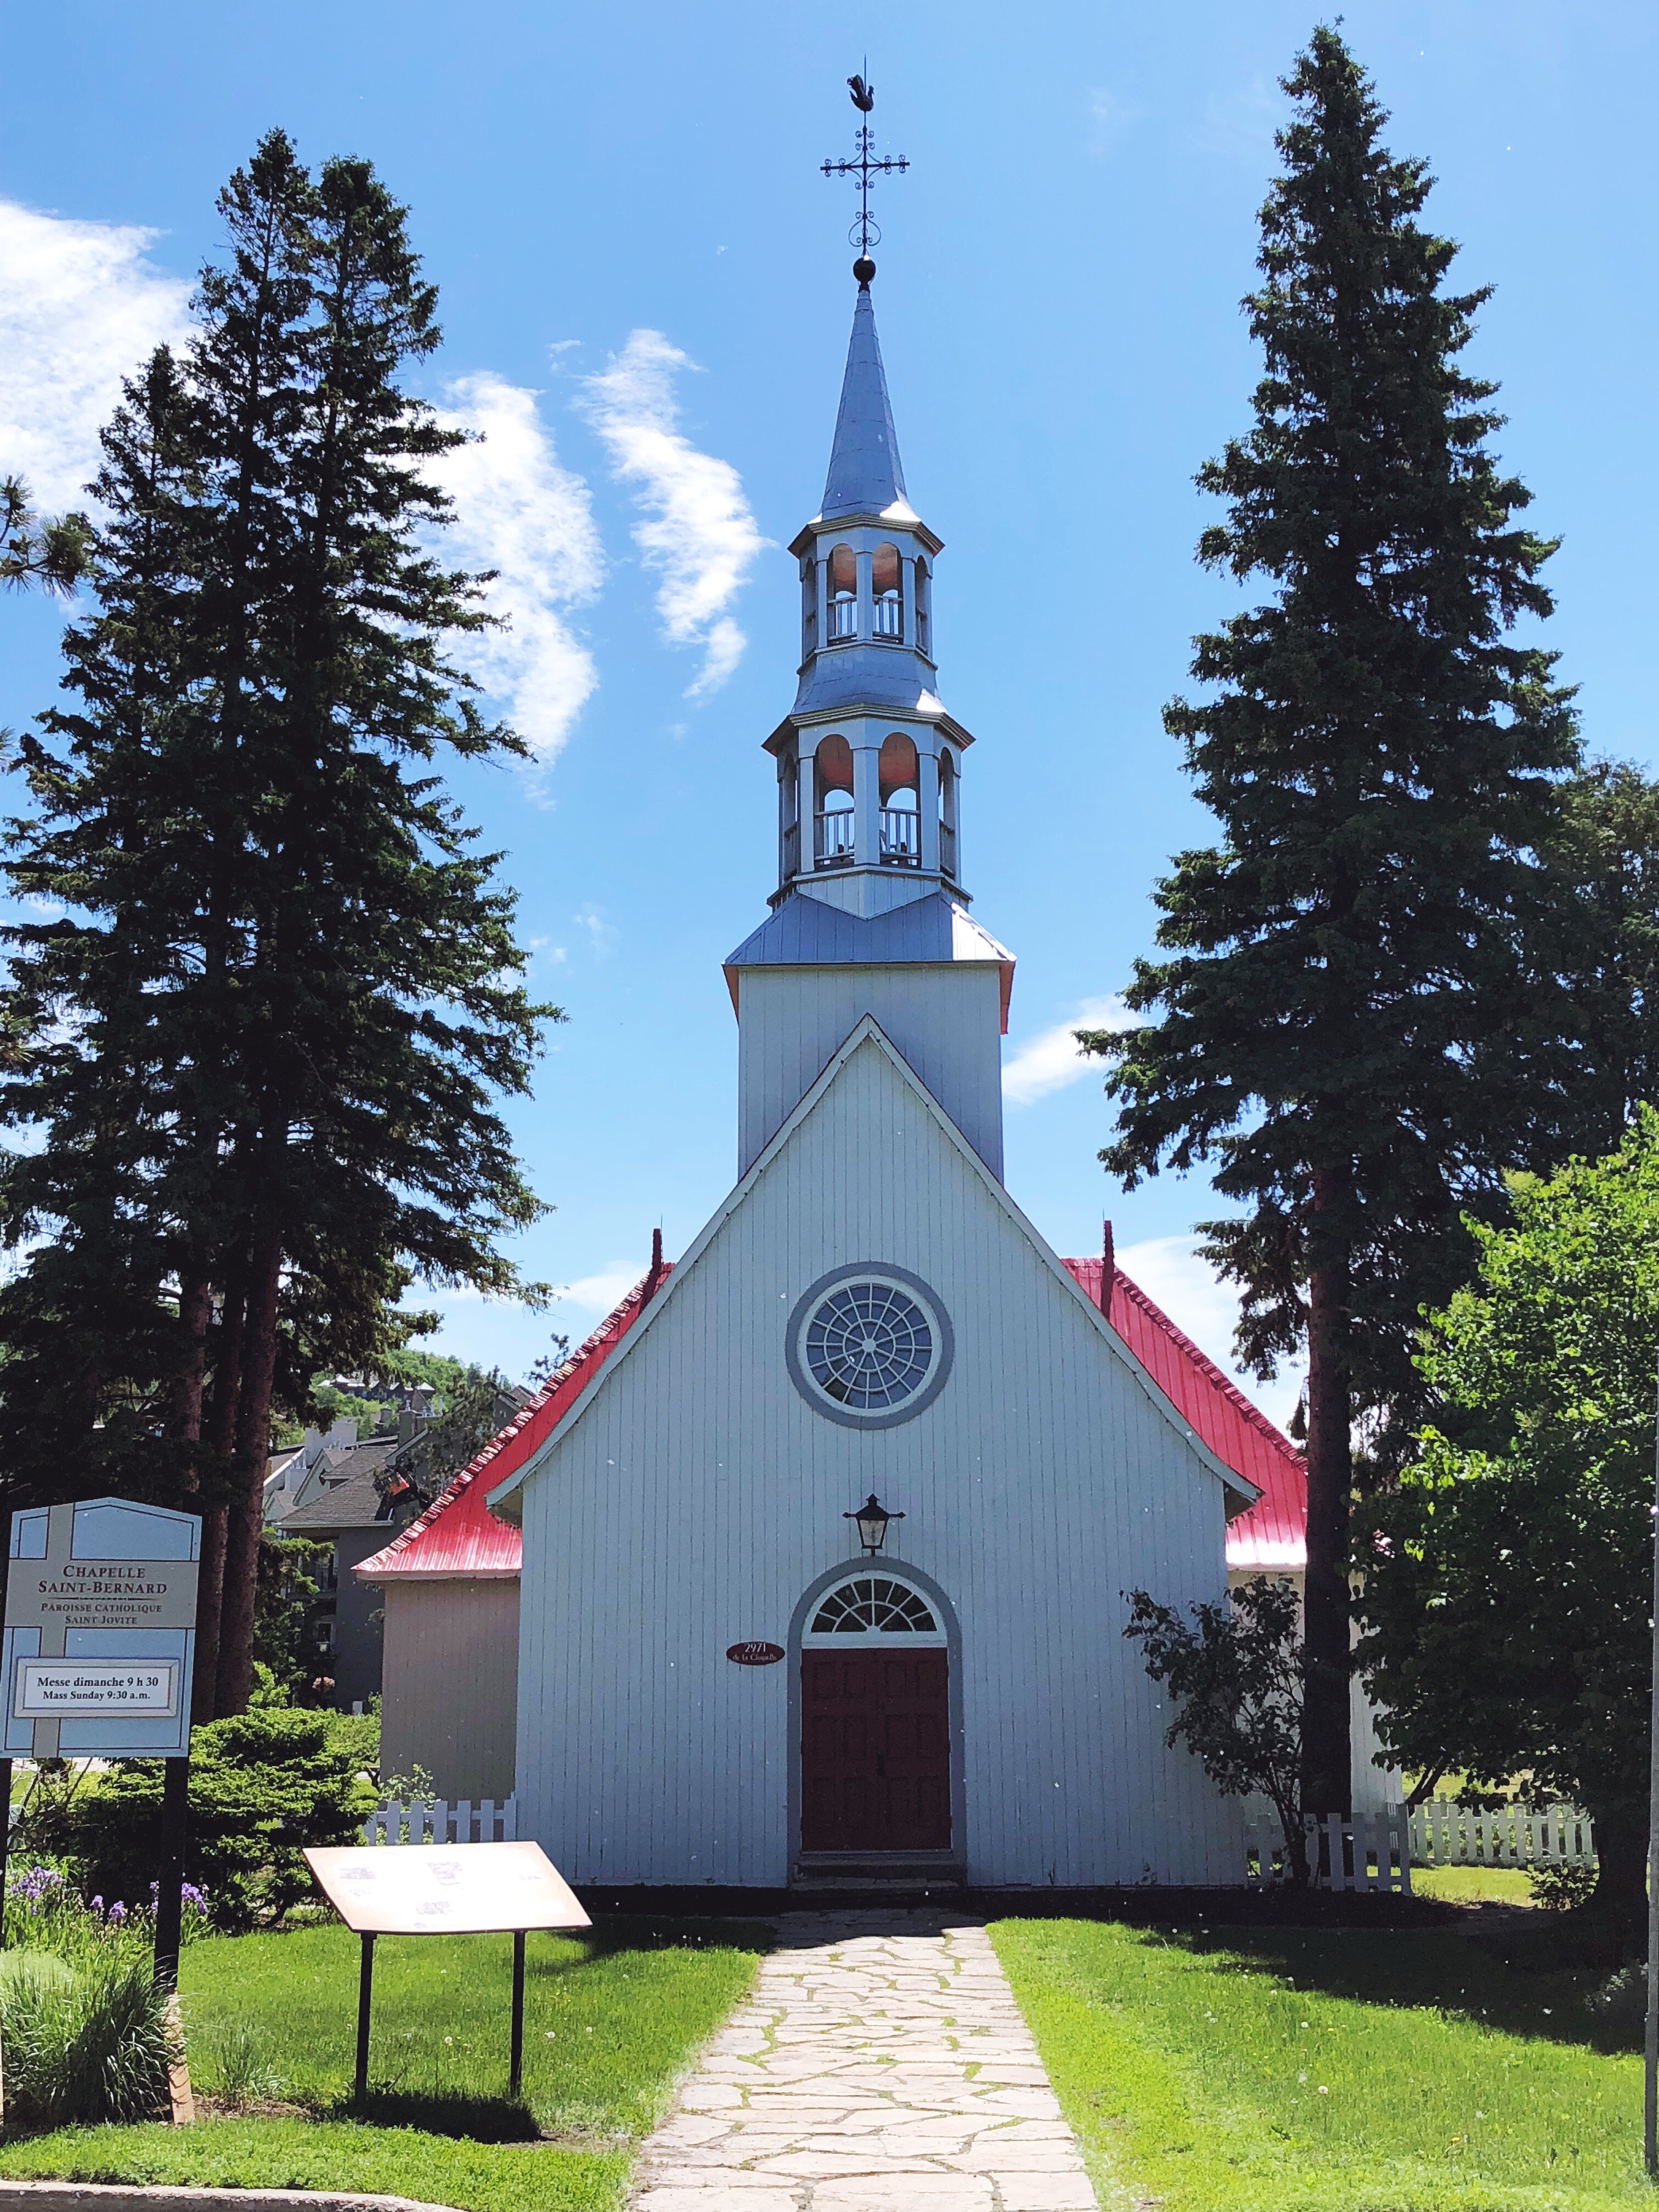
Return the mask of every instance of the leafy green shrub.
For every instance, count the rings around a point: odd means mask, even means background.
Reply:
[[[1595,1891],[1597,1878],[1595,1868],[1562,1864],[1546,1864],[1527,1869],[1527,1876],[1535,1905],[1547,1911],[1563,1911],[1572,1910],[1589,1904]]]
[[[65,1855],[67,1838],[74,1829],[85,1801],[99,1788],[100,1776],[87,1763],[49,1758],[40,1762],[17,1807],[9,1839],[12,1854],[26,1853],[50,1860]]]
[[[95,1959],[75,1972],[50,1954],[15,1954],[0,1981],[0,2032],[8,2118],[47,2128],[75,2122],[133,2121],[153,2118],[168,2110],[168,2069],[179,2054],[168,2018],[168,1993],[155,1984],[148,1957],[128,1951]]]
[[[1594,2024],[1598,2042],[1618,2048],[1635,2049],[1641,2045],[1644,2034],[1647,1999],[1646,1966],[1642,1963],[1630,1963],[1618,1971],[1583,2000]]]
[[[313,1710],[266,1708],[199,1727],[191,1738],[188,1876],[204,1893],[215,1924],[232,1932],[282,1915],[316,1893],[300,1847],[355,1843],[379,1793],[361,1772],[365,1723]],[[107,1897],[149,1898],[159,1859],[162,1778],[160,1761],[131,1761],[110,1770],[76,1822],[71,1844],[82,1865],[82,1891]]]

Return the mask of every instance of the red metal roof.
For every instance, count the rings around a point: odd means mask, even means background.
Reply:
[[[1228,1568],[1250,1571],[1300,1570],[1305,1564],[1306,1486],[1303,1460],[1291,1444],[1120,1267],[1114,1270],[1108,1319],[1165,1396],[1222,1462],[1263,1492],[1255,1504],[1228,1524],[1226,1552]],[[534,1398],[448,1486],[438,1499],[389,1545],[353,1571],[364,1580],[511,1577],[520,1572],[520,1532],[488,1512],[486,1498],[539,1447],[630,1328],[670,1267],[643,1279]],[[1099,1306],[1103,1262],[1097,1259],[1067,1259],[1062,1262],[1091,1302]]]
[[[1306,1559],[1306,1480],[1304,1462],[1294,1447],[1121,1268],[1115,1268],[1108,1320],[1165,1395],[1221,1461],[1261,1491],[1261,1498],[1228,1525],[1226,1552],[1228,1568],[1251,1571],[1301,1570]],[[1093,1304],[1100,1305],[1103,1261],[1068,1258],[1062,1262]]]
[[[448,1485],[433,1504],[390,1544],[352,1570],[358,1577],[374,1583],[406,1579],[514,1577],[521,1571],[520,1530],[494,1517],[487,1509],[487,1497],[525,1462],[554,1428],[627,1332],[672,1268],[672,1263],[653,1261],[653,1266],[571,1358],[552,1374],[542,1389]]]

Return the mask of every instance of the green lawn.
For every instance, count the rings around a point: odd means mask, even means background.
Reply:
[[[507,2102],[511,1937],[380,1938],[377,1945],[369,2103],[362,2115],[349,2115],[359,1943],[338,1925],[197,1942],[184,1953],[181,1991],[193,2085],[211,2099],[237,2080],[262,2102],[305,2106],[307,2116],[204,2118],[192,2131],[152,2126],[66,2130],[0,2144],[0,2175],[325,2187],[390,2192],[489,2212],[604,2212],[619,2202],[633,2142],[654,2123],[688,2061],[747,1987],[768,1934],[757,1927],[613,1919],[580,1938],[531,1936],[527,1948],[524,2103]]]
[[[74,2128],[0,2147],[0,2175],[9,2179],[52,2177],[81,2181],[252,2187],[289,2187],[389,2194],[487,2212],[613,2212],[621,2203],[630,2161],[628,2152],[590,2153],[545,2147],[492,2145],[441,2137],[410,2129],[283,2118],[219,2118],[179,2130],[155,2124]]]
[[[1198,1935],[1048,1920],[1001,1922],[991,1931],[1066,2112],[1090,2159],[1103,2205],[1117,2209],[1155,2201],[1167,2212],[1605,2212],[1651,2200],[1641,2168],[1640,2057],[1596,2051],[1583,2001],[1594,1977],[1516,1972],[1454,1930],[1212,1930]]]
[[[1413,1867],[1412,1876],[1413,1893],[1440,1901],[1459,1904],[1498,1903],[1531,1908],[1535,1906],[1534,1894],[1525,1870],[1519,1868],[1497,1868],[1477,1865],[1451,1865],[1442,1868]]]

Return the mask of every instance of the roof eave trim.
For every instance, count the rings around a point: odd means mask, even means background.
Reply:
[[[841,706],[792,709],[762,744],[762,749],[776,755],[789,738],[805,728],[844,723],[857,715],[884,723],[901,722],[908,717],[938,728],[962,750],[970,747],[976,739],[947,709],[931,714],[916,708],[896,708],[870,702]]]
[[[518,1566],[450,1568],[407,1568],[393,1561],[374,1572],[374,1560],[361,1563],[351,1571],[356,1580],[382,1587],[391,1583],[419,1582],[471,1582],[520,1579],[521,1569]]]
[[[930,554],[936,556],[944,550],[945,541],[915,514],[906,501],[899,501],[881,510],[867,506],[826,515],[822,512],[807,523],[790,543],[787,550],[799,560],[825,532],[863,526],[902,527],[919,539]]]

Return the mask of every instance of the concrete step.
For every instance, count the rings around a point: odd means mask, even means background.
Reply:
[[[792,1869],[791,1890],[805,1893],[837,1894],[926,1891],[933,1893],[964,1890],[966,1884],[965,1869],[946,1853],[823,1853],[801,1857]]]

